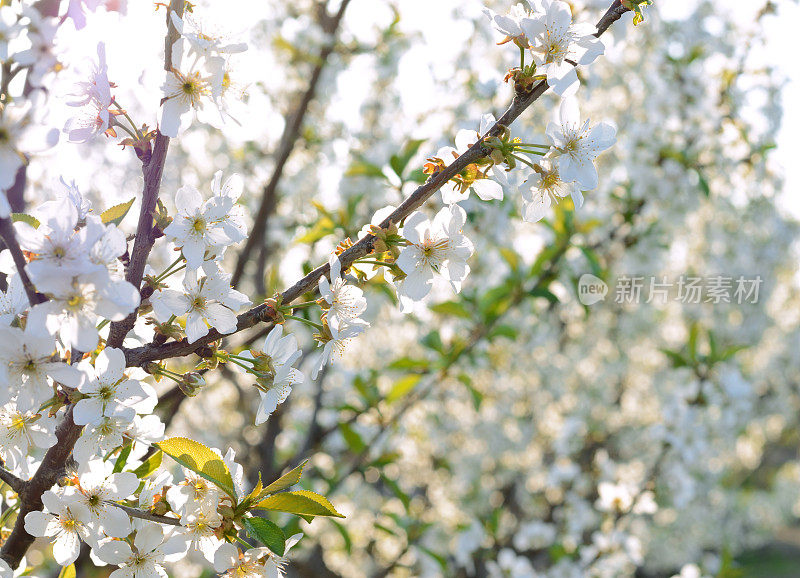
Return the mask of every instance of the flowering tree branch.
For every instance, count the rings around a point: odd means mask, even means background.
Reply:
[[[489,155],[492,149],[484,145],[485,138],[499,135],[549,89],[546,81],[540,81],[528,93],[517,93],[508,108],[488,132],[448,166],[432,176],[420,186],[390,215],[379,225],[382,229],[401,222],[424,203],[452,178],[474,162]],[[186,339],[165,343],[156,343],[136,348],[124,349],[128,366],[142,366],[149,362],[189,355],[201,349],[206,345],[224,336],[212,328],[207,335],[191,343]],[[327,263],[316,268],[281,294],[282,303],[289,304],[305,293],[316,289],[319,279],[329,274],[330,268]],[[261,304],[238,316],[236,332],[242,331],[262,322],[269,322],[274,313],[268,305]],[[348,267],[357,260],[371,253],[376,239],[373,235],[367,235],[339,256],[343,268]],[[598,23],[596,37],[601,35],[628,10],[616,0]]]
[[[128,506],[112,501],[106,501],[104,502],[115,507],[125,512],[131,517],[155,522],[168,525],[177,526],[181,526],[181,523],[179,519],[171,517],[157,515],[132,507]]]

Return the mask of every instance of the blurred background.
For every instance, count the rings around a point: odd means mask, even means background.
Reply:
[[[268,480],[308,458],[303,484],[328,496],[347,518],[299,523],[306,537],[292,553],[288,576],[674,576],[800,576],[800,327],[798,110],[800,71],[793,60],[800,12],[795,1],[683,2],[656,0],[639,27],[626,15],[605,34],[606,55],[581,72],[580,106],[584,117],[614,123],[619,141],[599,161],[600,185],[577,212],[566,199],[543,221],[533,225],[520,219],[522,171],[512,172],[503,202],[466,201],[468,235],[476,245],[471,274],[459,296],[443,285],[410,315],[399,314],[393,290],[378,276],[366,285],[371,327],[330,370],[298,387],[264,425],[253,426],[258,394],[248,381],[224,369],[193,399],[163,385],[158,411],[172,435],[188,433],[212,446],[235,448],[247,471]],[[249,42],[250,51],[236,57],[232,80],[242,95],[223,131],[198,123],[171,144],[161,197],[171,210],[180,184],[193,184],[206,194],[214,171],[242,174],[255,239],[247,250],[228,251],[226,266],[254,302],[282,290],[319,263],[346,237],[355,238],[377,209],[399,203],[420,183],[423,160],[451,142],[458,128],[477,129],[482,113],[501,114],[513,96],[503,78],[519,57],[482,15],[484,6],[505,14],[513,2],[382,0],[325,1],[205,0],[194,3],[194,17],[211,31]],[[139,123],[156,124],[165,16],[149,1],[128,2],[125,15],[99,8],[79,31],[63,25],[55,52],[63,68],[51,92],[49,124],[60,127],[67,113],[63,99],[103,40],[117,99]],[[49,198],[58,179],[73,180],[101,209],[131,199],[141,190],[140,166],[130,151],[101,138],[88,145],[60,144],[28,167],[27,200]],[[550,94],[528,109],[511,130],[528,142],[540,142],[559,102]],[[580,300],[581,277],[588,272],[609,287],[605,300],[587,305]],[[587,0],[570,4],[579,21],[595,23],[609,2]],[[303,344],[306,376],[315,362],[311,335],[298,323],[288,327]],[[204,562],[189,558],[170,570],[175,577],[211,575]],[[264,338],[258,331],[229,339],[232,349],[246,349]],[[704,292],[695,302],[680,291],[689,278],[699,278]],[[717,278],[730,279],[728,301],[709,293]],[[757,281],[758,295],[735,294],[739,279]],[[170,249],[162,245],[153,268],[172,262]],[[641,279],[641,293],[634,299],[624,279]],[[666,293],[652,295],[653,283],[668,284]],[[438,193],[426,211],[434,214],[441,202]]]

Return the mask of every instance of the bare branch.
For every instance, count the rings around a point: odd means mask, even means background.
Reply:
[[[270,179],[263,189],[261,202],[254,218],[254,224],[246,243],[238,255],[237,262],[230,284],[235,287],[239,284],[252,251],[263,243],[269,217],[277,205],[277,187],[282,177],[284,168],[299,138],[308,108],[315,96],[318,83],[337,42],[336,33],[350,0],[344,0],[326,27],[332,39],[321,50],[307,88],[287,123],[275,156],[275,166]]]

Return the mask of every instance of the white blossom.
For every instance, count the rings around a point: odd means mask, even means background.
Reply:
[[[166,578],[167,575],[163,565],[167,556],[181,552],[185,545],[183,540],[178,536],[165,539],[162,528],[157,524],[145,524],[138,530],[133,541],[133,548],[126,542],[119,540],[112,540],[99,546],[95,552],[98,557],[105,562],[120,567],[111,573],[109,578]]]
[[[616,141],[616,129],[605,122],[589,128],[589,120],[582,124],[576,98],[564,98],[559,108],[558,122],[549,122],[546,132],[558,154],[554,159],[562,181],[575,181],[584,191],[596,188],[598,184],[598,175],[593,162],[599,153],[611,147]]]
[[[561,0],[536,0],[533,17],[520,20],[520,25],[530,44],[537,74],[546,74],[548,83],[558,95],[567,96],[572,95],[577,91],[579,84],[575,66],[566,60],[571,60],[579,65],[588,65],[604,52],[604,46],[601,40],[594,36],[595,28],[590,25],[573,24],[570,6]]]
[[[77,425],[98,424],[103,416],[109,417],[113,416],[132,422],[136,413],[151,413],[157,402],[156,394],[151,386],[125,376],[126,361],[122,350],[114,348],[105,348],[98,355],[93,366],[88,360],[80,365],[80,369],[86,374],[87,378],[79,385],[78,390],[84,397],[76,403],[73,412],[73,419]]]
[[[121,509],[107,502],[124,500],[132,496],[139,486],[139,480],[135,474],[131,472],[112,473],[113,463],[100,460],[91,460],[86,465],[83,472],[79,476],[79,482],[78,491],[75,496],[76,501],[84,506],[89,515],[87,522],[97,531],[101,531],[107,536],[120,538],[128,535],[132,530],[129,516]]]
[[[341,275],[341,262],[334,252],[329,258],[330,274],[330,283],[326,276],[322,276],[318,283],[321,297],[327,302],[328,306],[325,313],[330,326],[338,330],[342,325],[357,322],[363,322],[358,318],[366,309],[367,303],[362,290],[358,287],[347,284],[347,280]]]
[[[214,327],[218,332],[225,334],[234,332],[237,327],[237,311],[251,302],[243,294],[231,288],[228,278],[207,276],[198,278],[196,271],[187,271],[183,282],[184,292],[168,289],[157,290],[150,299],[157,319],[162,323],[168,321],[173,315],[177,317],[186,315],[186,335],[190,343],[196,341],[208,333],[208,325]]]
[[[473,245],[461,231],[466,221],[466,214],[460,206],[454,205],[440,210],[432,222],[421,212],[412,213],[406,220],[401,233],[409,243],[402,251],[396,263],[407,276],[397,284],[397,291],[401,301],[401,310],[408,311],[412,302],[421,300],[427,296],[433,283],[434,275],[438,274],[449,281],[456,292],[460,291],[462,283],[469,273],[470,268],[466,261],[473,254]]]
[[[25,529],[30,535],[38,537],[47,537],[53,539],[53,556],[56,562],[63,566],[69,565],[76,560],[80,551],[80,541],[84,540],[91,544],[93,540],[86,526],[89,518],[88,512],[83,505],[75,501],[75,488],[66,488],[60,496],[52,491],[46,491],[42,496],[42,501],[47,511],[33,511],[28,513],[25,518]]]
[[[544,157],[535,166],[533,174],[528,179],[527,186],[523,185],[520,189],[523,200],[523,208],[522,215],[524,220],[528,222],[537,222],[545,216],[553,201],[557,203],[561,198],[571,195],[575,208],[580,208],[583,202],[583,196],[575,182],[564,183],[561,179],[557,168],[549,158]]]

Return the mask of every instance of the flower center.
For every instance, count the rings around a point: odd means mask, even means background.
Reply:
[[[204,219],[199,217],[195,218],[192,224],[192,228],[195,232],[200,233],[204,232],[206,228],[206,223]]]

